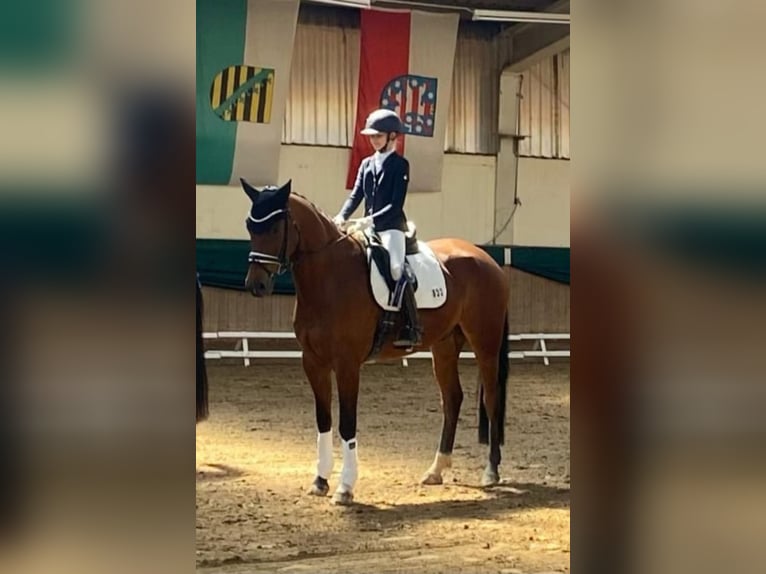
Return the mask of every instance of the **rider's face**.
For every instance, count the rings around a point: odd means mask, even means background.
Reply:
[[[370,143],[375,151],[384,151],[385,145],[386,147],[388,136],[384,132],[380,134],[373,134],[369,136]]]

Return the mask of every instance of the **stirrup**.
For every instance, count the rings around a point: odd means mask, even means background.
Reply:
[[[422,341],[421,335],[418,329],[411,327],[405,327],[394,341],[393,346],[397,348],[411,348],[420,345]]]

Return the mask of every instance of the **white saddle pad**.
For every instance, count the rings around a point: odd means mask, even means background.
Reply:
[[[405,257],[417,279],[418,288],[415,294],[416,304],[419,309],[432,309],[441,307],[447,299],[446,283],[442,268],[431,248],[424,242],[418,241],[419,253]],[[370,283],[375,300],[380,307],[387,310],[396,310],[388,304],[389,296],[389,289],[375,263],[368,259],[370,270]]]

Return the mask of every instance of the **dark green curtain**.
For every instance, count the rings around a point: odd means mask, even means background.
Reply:
[[[248,242],[243,240],[196,239],[197,268],[203,285],[240,290],[244,288],[244,279],[247,272],[247,257],[249,250]],[[525,247],[512,247],[512,266],[524,271],[563,283],[570,283],[569,248]],[[294,293],[292,278],[288,272],[276,279],[275,293],[286,294]],[[503,265],[505,247],[499,246],[481,246],[498,264]]]
[[[228,240],[196,239],[196,265],[202,285],[240,290],[244,290],[244,282],[247,271],[248,263],[249,243],[243,240]],[[294,287],[290,271],[276,278],[274,292],[278,294],[294,294]]]
[[[534,247],[513,247],[511,251],[512,259],[511,266],[520,270],[537,275],[562,283],[570,284],[570,248]]]

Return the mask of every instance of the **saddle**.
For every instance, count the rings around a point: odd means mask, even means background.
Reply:
[[[372,347],[366,360],[371,360],[378,354],[395,327],[399,311],[391,304],[390,297],[396,286],[390,271],[390,255],[383,245],[379,236],[369,230],[353,234],[366,249],[369,272],[369,283],[374,300],[383,311],[377,325]],[[408,221],[408,230],[405,235],[406,239],[404,271],[413,288],[414,296],[414,304],[417,309],[434,309],[442,306],[446,300],[446,281],[442,265],[428,245],[417,240],[416,227]]]
[[[367,237],[367,244],[368,260],[374,263],[387,285],[390,291],[394,290],[396,283],[391,273],[390,258],[390,254],[383,244],[378,234],[372,231]],[[405,255],[407,256],[419,253],[414,225],[406,236],[406,240]],[[406,257],[403,267],[404,272],[413,287],[413,291],[417,293],[418,287],[417,279]]]
[[[441,264],[427,244],[417,240],[417,231],[413,223],[408,221],[408,230],[405,235],[406,239],[406,254],[404,266],[404,272],[412,283],[418,309],[429,309],[441,307],[446,300],[446,282]],[[368,230],[355,236],[366,248],[370,275],[370,285],[377,304],[384,310],[392,310],[388,303],[389,297],[395,286],[390,270],[390,255],[382,244],[379,236]]]

